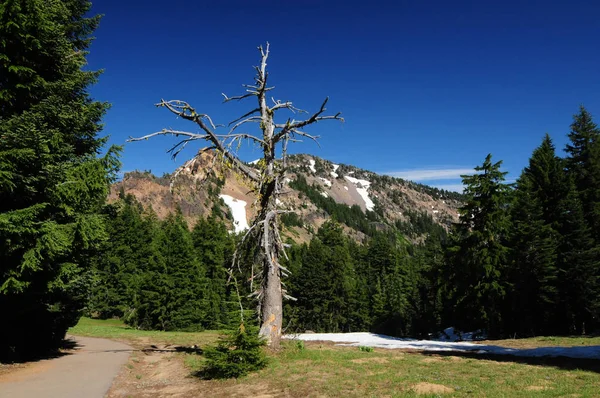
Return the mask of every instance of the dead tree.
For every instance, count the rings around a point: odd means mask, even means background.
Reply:
[[[269,43],[265,48],[259,47],[261,58],[260,65],[255,67],[256,73],[254,84],[242,86],[246,89],[244,94],[231,97],[223,94],[224,102],[237,101],[255,97],[258,106],[230,123],[223,134],[217,133],[217,127],[209,116],[198,112],[184,100],[162,100],[156,106],[166,108],[177,116],[195,123],[200,129],[199,133],[167,129],[137,138],[131,138],[127,141],[136,141],[145,140],[155,136],[170,135],[181,138],[168,152],[175,158],[191,141],[206,141],[207,145],[201,149],[195,157],[185,163],[174,175],[194,163],[204,151],[214,150],[220,160],[250,181],[257,196],[257,215],[237,248],[232,269],[236,266],[240,253],[250,245],[259,246],[258,255],[254,262],[251,283],[258,286],[253,293],[258,301],[258,311],[261,323],[260,333],[271,347],[279,347],[282,329],[282,298],[287,296],[280,279],[288,274],[287,269],[279,261],[281,256],[285,256],[285,249],[280,236],[278,221],[279,215],[284,212],[277,209],[277,199],[284,189],[285,174],[287,167],[287,147],[290,142],[298,142],[305,138],[315,141],[318,137],[303,132],[305,127],[323,120],[343,120],[339,113],[330,116],[324,115],[328,98],[324,100],[319,109],[311,116],[303,120],[297,120],[288,117],[284,123],[275,122],[276,112],[284,110],[296,114],[309,113],[293,106],[292,102],[283,102],[273,99],[269,102],[267,94],[274,88],[267,85],[267,61],[269,54]],[[262,148],[263,156],[256,168],[249,166],[238,157],[236,149],[241,142],[246,140]],[[257,123],[262,134],[254,134],[240,131],[250,123]]]

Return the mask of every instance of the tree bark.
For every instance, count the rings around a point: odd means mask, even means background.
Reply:
[[[263,289],[263,296],[261,300],[261,326],[259,335],[265,339],[271,348],[278,348],[280,344],[282,329],[282,294],[281,277],[278,269],[273,273],[269,272],[265,277],[265,281]],[[264,269],[267,270],[270,268],[269,262],[265,259]]]

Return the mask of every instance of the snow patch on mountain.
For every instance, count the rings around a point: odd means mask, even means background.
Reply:
[[[246,216],[246,201],[236,199],[228,195],[220,194],[219,197],[222,198],[226,205],[230,207],[234,221],[233,223],[235,234],[250,228],[249,227]]]
[[[330,172],[330,175],[334,178],[338,178],[339,175],[336,172],[339,167],[340,166],[336,164],[332,164],[333,168],[333,170],[334,171]]]
[[[323,197],[328,198],[329,197],[327,193],[325,192],[320,192],[320,193]]]
[[[314,159],[310,159],[308,160],[309,162],[309,169],[314,173],[316,173],[315,165],[316,163]]]
[[[326,186],[331,188],[332,186],[332,182],[325,178],[321,177],[318,178],[326,185]]]
[[[369,189],[371,183],[367,180],[359,179],[349,176],[344,176],[344,178],[355,185],[357,191],[364,201],[367,210],[372,211],[375,205],[369,196],[368,191],[368,187]]]
[[[258,164],[261,159],[257,159],[249,162],[247,163],[254,165]]]

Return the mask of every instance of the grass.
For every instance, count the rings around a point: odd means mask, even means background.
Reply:
[[[313,396],[367,397],[374,396],[411,397],[420,392],[425,396],[488,397],[597,397],[600,390],[600,376],[596,370],[567,369],[537,360],[528,363],[487,359],[480,357],[429,354],[378,349],[370,353],[347,347],[309,343],[304,350],[297,349],[293,343],[287,342],[283,351],[271,356],[271,364],[264,370],[237,381],[222,381],[219,386],[224,395],[241,384],[249,391],[258,391],[268,380],[268,390],[276,395]],[[203,362],[198,358],[190,358],[185,363],[192,368],[201,367]]]
[[[152,331],[138,330],[125,325],[122,321],[112,319],[106,320],[102,320],[86,318],[82,318],[77,325],[69,329],[69,333],[74,335],[92,337],[99,337],[129,342],[133,343],[138,342],[145,342],[178,345],[191,345],[195,344],[201,346],[215,341],[219,335],[219,331],[189,332],[174,332]]]
[[[536,337],[519,339],[509,339],[494,341],[485,341],[486,344],[517,348],[527,348],[546,347],[563,346],[567,347],[572,346],[600,346],[600,336],[593,337],[583,336],[572,336],[568,337],[558,336],[540,336]]]
[[[293,341],[285,341],[281,350],[269,353],[270,361],[267,368],[237,380],[189,381],[197,383],[207,396],[223,397],[243,394],[301,397],[331,396],[336,397],[375,397],[379,396],[402,397],[424,396],[430,397],[598,397],[600,389],[600,361],[594,360],[547,359],[541,358],[492,357],[463,353],[425,353],[378,349],[368,352],[352,347],[340,347],[329,343],[307,342],[301,345]],[[133,330],[116,321],[83,320],[69,332],[81,335],[114,338],[122,340],[145,338],[154,343],[158,342],[174,344],[206,344],[214,341],[218,333],[213,331],[198,333],[164,332],[150,332]],[[564,337],[540,337],[531,339],[485,342],[498,345],[526,347],[589,345],[600,345],[600,338]],[[197,355],[184,355],[184,361],[191,374],[203,367],[204,357]]]

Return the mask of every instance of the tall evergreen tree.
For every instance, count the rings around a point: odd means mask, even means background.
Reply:
[[[143,273],[139,276],[139,282],[135,284],[138,288],[134,295],[133,310],[130,314],[125,314],[125,322],[135,328],[147,330],[151,329],[166,330],[170,320],[169,306],[173,292],[176,287],[175,283],[169,275],[167,265],[160,249],[164,238],[163,230],[156,214],[150,209],[143,218],[143,229],[147,234],[146,240],[147,244],[147,255],[144,259]]]
[[[557,212],[553,209],[557,199],[553,197],[558,185],[562,180],[562,161],[557,157],[550,137],[546,135],[541,145],[533,153],[528,166],[523,171],[517,182],[511,213],[512,224],[511,239],[512,262],[509,277],[511,284],[510,297],[511,305],[506,317],[505,324],[509,332],[521,335],[537,335],[549,331],[553,322],[558,297],[557,278],[557,248],[560,238],[559,234],[554,228],[552,216]]]
[[[568,135],[570,142],[566,147],[567,157],[567,167],[571,175],[574,180],[582,203],[585,219],[592,232],[597,243],[600,243],[600,130],[594,122],[591,114],[581,105],[579,114],[574,115],[573,122],[571,125],[571,130]]]
[[[560,299],[556,310],[557,318],[556,323],[559,334],[583,333],[599,326],[600,308],[600,291],[598,283],[598,266],[600,259],[597,246],[595,246],[589,229],[584,218],[584,214],[574,182],[571,177],[567,175],[562,185],[565,189],[556,212],[556,228],[560,235],[557,264],[559,280],[558,286]]]
[[[233,241],[224,223],[213,215],[206,219],[201,217],[193,228],[192,237],[199,262],[205,267],[206,273],[205,302],[206,314],[203,320],[204,327],[210,329],[218,329],[231,324],[232,321],[240,321],[236,303],[231,302],[231,292],[228,288],[228,277],[226,267],[230,266],[233,253]]]
[[[121,193],[119,201],[110,206],[111,210],[107,216],[109,239],[103,246],[102,255],[97,260],[96,270],[98,281],[94,287],[89,306],[89,311],[91,315],[103,318],[118,317],[126,319],[135,311],[136,296],[141,288],[141,281],[155,257],[157,248],[153,243],[156,225],[149,219],[144,219],[143,215],[144,211],[142,206],[133,195],[125,195]]]
[[[179,208],[176,213],[169,215],[162,225],[162,231],[160,245],[160,250],[165,262],[168,277],[175,288],[171,293],[167,306],[167,319],[162,325],[164,330],[201,330],[201,325],[206,313],[205,291],[206,287],[204,267],[197,259],[190,232]]]
[[[415,285],[416,280],[409,276],[409,272],[406,253],[402,253],[401,249],[398,245],[396,234],[386,234],[378,233],[367,243],[367,255],[369,267],[369,275],[367,279],[371,292],[371,307],[373,312],[380,312],[381,305],[379,301],[383,297],[383,314],[374,319],[371,327],[373,331],[395,335],[406,335],[410,327],[410,303],[414,297],[411,297],[411,287]]]
[[[501,313],[505,291],[505,274],[507,266],[507,252],[506,241],[509,224],[507,205],[509,199],[510,187],[504,183],[506,172],[500,172],[501,161],[493,164],[491,154],[486,157],[483,165],[475,168],[478,173],[468,176],[463,176],[466,200],[464,205],[459,209],[460,217],[450,237],[450,243],[447,249],[447,289],[453,307],[451,323],[463,330],[485,329],[492,337],[500,334]]]
[[[99,21],[99,17],[86,17],[91,3],[83,0],[7,0],[0,4],[0,142],[0,305],[3,323],[11,326],[0,328],[0,355],[25,355],[56,347],[61,341],[68,327],[77,322],[87,296],[90,264],[106,234],[99,212],[107,195],[112,174],[118,165],[112,149],[103,159],[97,157],[107,140],[98,136],[101,129],[100,121],[109,105],[90,99],[88,87],[97,81],[100,72],[82,70],[92,34]]]
[[[443,284],[444,254],[442,243],[441,236],[429,236],[425,241],[423,245],[418,248],[414,261],[419,273],[416,283],[416,287],[418,294],[418,299],[414,301],[415,308],[414,331],[415,335],[420,336],[425,336],[434,331],[442,330],[441,318],[443,310],[442,288]]]

